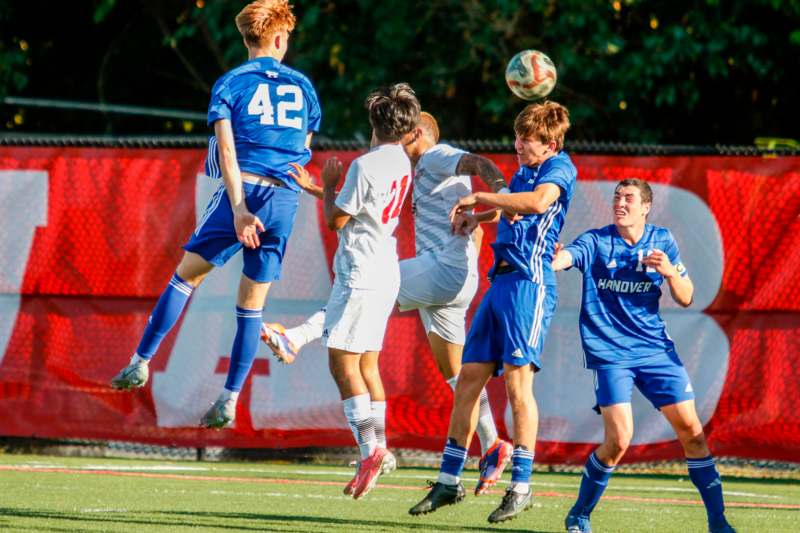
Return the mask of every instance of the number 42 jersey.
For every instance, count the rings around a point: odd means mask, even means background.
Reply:
[[[250,60],[220,77],[213,87],[209,105],[207,122],[210,126],[219,119],[231,120],[238,163],[241,171],[275,178],[285,183],[288,188],[299,192],[299,188],[288,173],[290,163],[307,164],[311,157],[311,151],[305,145],[308,133],[320,131],[321,111],[316,93],[308,77],[268,56]],[[209,142],[209,151],[206,163],[206,174],[214,179],[222,177],[218,156],[216,138],[212,136]]]

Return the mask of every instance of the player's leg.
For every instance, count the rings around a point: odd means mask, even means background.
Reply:
[[[725,516],[725,510],[722,481],[706,441],[702,426],[696,411],[694,400],[686,400],[681,402],[661,407],[661,411],[672,426],[684,449],[690,478],[700,494],[706,508],[709,530],[713,533],[721,533],[733,531]]]
[[[507,395],[512,414],[513,428],[512,478],[511,483],[498,507],[488,517],[488,522],[495,523],[511,519],[532,506],[532,491],[530,487],[530,479],[533,466],[535,446],[538,429],[538,408],[533,394],[534,366],[530,364],[517,365],[504,363],[504,373]]]
[[[446,505],[457,503],[463,500],[466,494],[460,478],[467,457],[469,445],[477,423],[478,403],[481,391],[495,371],[497,365],[492,362],[466,362],[462,367],[455,390],[447,441],[442,456],[438,478],[425,498],[408,511],[413,515],[426,514]]]
[[[626,452],[633,435],[633,419],[630,401],[634,384],[634,372],[630,369],[606,369],[595,371],[595,390],[598,412],[602,414],[605,432],[603,443],[587,458],[582,475],[580,489],[575,503],[564,520],[568,531],[575,533],[591,531],[590,515],[598,502],[607,486],[614,469]]]
[[[448,305],[420,308],[419,313],[428,336],[429,344],[437,366],[449,385],[455,391],[458,374],[460,370],[463,351],[466,312],[469,304],[469,299],[461,305]],[[476,430],[481,446],[481,458],[479,464],[479,480],[474,490],[476,495],[484,494],[496,483],[510,460],[513,448],[511,444],[499,438],[489,402],[485,386],[480,395],[478,409]]]
[[[126,390],[144,386],[149,376],[148,364],[158,349],[163,339],[175,324],[183,311],[194,289],[199,285],[214,266],[198,254],[186,251],[174,274],[159,298],[149,318],[137,348],[128,365],[119,372],[111,381],[111,386],[117,389]]]
[[[281,363],[288,364],[293,363],[297,355],[303,346],[323,336],[326,308],[324,307],[313,314],[301,324],[292,328],[287,328],[281,323],[263,323],[261,339]]]
[[[396,457],[387,449],[386,428],[386,416],[387,406],[386,397],[378,366],[379,352],[371,351],[363,354],[360,361],[361,373],[370,395],[372,420],[374,424],[377,447],[387,450],[381,473],[388,474],[397,468]]]
[[[271,283],[256,281],[243,274],[241,278],[237,297],[236,316],[236,322],[237,326],[231,351],[230,365],[224,387],[216,401],[201,419],[201,425],[210,428],[221,428],[231,425],[235,419],[238,396],[250,371],[257,352],[261,323],[262,311]]]

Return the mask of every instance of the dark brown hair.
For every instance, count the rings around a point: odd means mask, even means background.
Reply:
[[[391,86],[377,89],[371,92],[366,99],[365,106],[368,111],[370,124],[374,130],[378,140],[384,142],[396,142],[416,127],[420,117],[420,104],[413,89],[406,83],[398,83]]]
[[[621,187],[634,186],[640,191],[640,196],[643,203],[648,203],[652,204],[652,190],[649,184],[644,180],[637,178],[628,178],[619,182],[615,188],[615,194]]]

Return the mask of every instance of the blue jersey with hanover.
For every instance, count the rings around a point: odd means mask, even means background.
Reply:
[[[272,58],[263,57],[253,59],[226,73],[214,84],[208,110],[208,125],[222,119],[231,120],[238,163],[241,171],[279,179],[290,189],[299,191],[299,187],[287,173],[290,163],[304,165],[311,159],[311,151],[305,147],[307,133],[319,131],[321,112],[317,96],[313,87],[307,77]],[[213,135],[209,142],[209,153],[206,162],[206,174],[213,178],[221,178],[216,139]]]
[[[686,276],[687,272],[680,258],[678,247],[670,231],[662,227],[646,224],[643,236],[635,245],[628,245],[619,234],[614,224],[585,232],[566,248],[573,258],[573,265],[583,272],[583,289],[579,325],[587,367],[592,369],[627,368],[644,365],[668,352],[674,352],[674,345],[666,330],[665,324],[659,313],[659,299],[664,278],[654,269],[642,264],[641,259],[657,249],[663,251],[682,276]]]
[[[536,167],[522,166],[512,178],[509,188],[512,193],[533,191],[537,186],[547,183],[553,183],[561,189],[560,197],[543,213],[524,215],[522,219],[512,224],[502,216],[498,224],[496,241],[492,245],[495,255],[495,265],[490,272],[491,277],[500,260],[504,260],[530,280],[539,284],[556,285],[556,278],[551,266],[553,249],[563,225],[576,182],[577,170],[566,152],[561,151]]]

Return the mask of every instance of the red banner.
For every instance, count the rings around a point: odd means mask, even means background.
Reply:
[[[151,381],[137,392],[117,392],[108,387],[109,379],[128,361],[154,304],[180,258],[184,244],[217,184],[202,175],[202,151],[179,149],[109,149],[0,147],[0,370],[0,435],[116,439],[189,446],[278,447],[353,445],[322,347],[309,344],[293,366],[278,366],[262,350],[240,398],[235,428],[217,432],[197,429],[197,422],[222,387],[235,325],[233,310],[241,263],[238,259],[211,275],[191,299],[184,317],[169,335],[151,365]],[[613,183],[625,177],[643,177],[655,185],[652,222],[672,228],[697,289],[695,304],[683,310],[663,299],[663,314],[696,389],[698,409],[715,455],[800,461],[800,415],[792,403],[800,394],[800,237],[800,158],[574,156],[580,179],[561,240],[567,242],[585,229],[610,223]],[[545,346],[544,366],[535,383],[541,418],[537,459],[546,462],[580,462],[602,437],[602,422],[590,409],[594,403],[591,373],[583,369],[576,326],[580,297],[579,273],[559,273],[559,306]],[[390,446],[440,449],[447,430],[452,394],[434,366],[418,317],[412,312],[392,316],[380,362],[389,400],[387,427]],[[331,282],[329,265],[336,237],[319,223],[319,206],[308,196],[303,197],[282,280],[272,288],[264,317],[293,325],[325,303]],[[639,396],[635,397],[636,434],[627,460],[681,458],[681,451],[663,417]],[[502,381],[492,380],[489,393],[501,433],[506,433],[507,409]],[[413,255],[413,224],[407,204],[398,233],[401,258]],[[517,169],[513,156],[491,156],[508,177]],[[492,230],[488,230],[480,266],[485,271],[491,262]],[[331,152],[317,153],[309,166],[315,174]],[[346,162],[358,154],[342,151],[336,154]],[[486,288],[484,280],[472,309]]]

